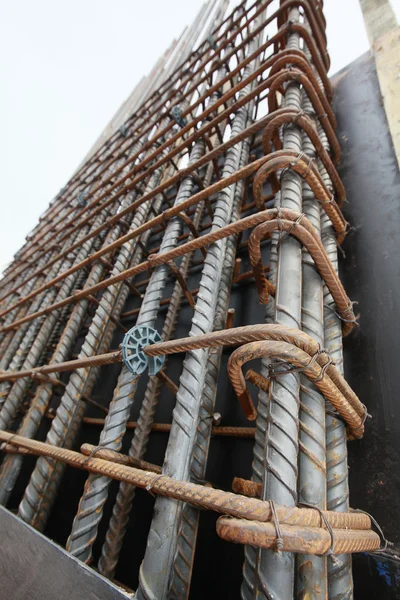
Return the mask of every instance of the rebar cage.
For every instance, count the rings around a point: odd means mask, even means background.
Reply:
[[[189,598],[196,545],[235,542],[244,553],[243,576],[235,598],[314,598],[352,598],[351,553],[379,550],[381,543],[368,515],[350,510],[347,471],[347,440],[362,437],[367,410],[343,377],[342,340],[357,324],[352,304],[338,276],[338,250],[349,228],[341,210],[346,192],[335,167],[341,155],[336,136],[322,0],[243,1],[226,17],[227,1],[206,4],[180,46],[167,56],[131,96],[129,117],[78,171],[50,205],[1,279],[0,434],[4,452],[0,472],[0,500],[36,529],[53,535],[55,519],[62,522],[59,540],[71,554],[108,577],[135,586],[137,599]],[[238,475],[224,490],[212,486],[226,467],[209,457],[211,439],[222,441]],[[211,538],[201,540],[201,508],[220,513]],[[141,568],[126,578],[121,567],[139,547]],[[74,476],[67,465],[82,469],[72,491],[68,484]],[[152,451],[152,439],[162,434],[161,450]]]

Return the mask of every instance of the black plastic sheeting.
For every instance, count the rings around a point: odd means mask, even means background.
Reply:
[[[360,327],[344,340],[345,357],[344,362],[346,379],[367,407],[372,418],[367,421],[364,439],[349,444],[350,497],[352,506],[368,511],[378,520],[387,538],[393,542],[400,542],[399,500],[400,496],[400,291],[400,176],[381,96],[374,58],[367,53],[339,73],[333,80],[335,94],[333,106],[338,122],[337,132],[342,150],[342,158],[339,171],[346,189],[348,203],[344,207],[345,216],[354,228],[343,246],[346,256],[341,262],[340,275],[350,299],[358,302],[357,310],[360,314]],[[385,599],[400,598],[400,564],[380,558],[358,555],[354,561],[355,598],[376,598]]]

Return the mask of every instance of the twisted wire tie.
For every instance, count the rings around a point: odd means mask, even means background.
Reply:
[[[297,125],[298,123],[299,118],[303,116],[307,116],[305,112],[301,109],[299,109],[297,113],[297,114],[292,117],[292,120],[287,122],[282,125],[282,129],[285,130],[292,125]]]
[[[335,365],[336,363],[331,359],[328,360],[328,361],[321,369],[320,375],[317,378],[313,379],[313,381],[314,383],[319,382],[324,378],[326,369],[331,365]]]
[[[298,113],[294,116],[292,122],[293,124],[297,124],[300,117],[307,116],[305,112],[301,109],[299,109]]]
[[[372,515],[365,511],[361,509],[352,509],[352,513],[353,512],[364,514],[368,516],[377,529],[382,541],[383,545],[383,546],[376,550],[369,552],[370,554],[374,554],[383,553],[387,550],[388,546],[393,546],[393,543],[388,541],[384,534],[382,529],[378,522],[377,521]]]
[[[105,446],[99,445],[94,448],[93,449],[88,456],[84,459],[83,464],[86,464],[91,458],[95,457],[95,454],[100,450],[104,450],[104,449],[113,451],[114,452],[117,454],[119,453],[115,450],[110,448],[106,448]]]
[[[305,155],[305,151],[301,151],[297,157],[293,160],[289,162],[289,165],[292,166],[296,165]],[[283,168],[281,172],[280,178],[282,181],[282,178],[286,173],[287,172],[291,171],[288,165],[287,167]]]
[[[334,198],[334,193],[331,193],[330,199],[328,200],[319,200],[320,204],[323,205],[331,205],[336,206],[336,202]],[[347,227],[349,224],[346,220],[346,230],[347,232]]]
[[[148,255],[147,260],[149,264],[147,268],[150,275],[152,274],[154,269],[157,266],[153,264],[156,259],[157,256],[158,255],[153,253]]]
[[[273,548],[276,553],[280,553],[282,551],[284,544],[280,527],[280,525],[276,510],[274,501],[270,499],[271,513],[272,511],[273,523],[275,528],[276,534],[276,540]]]
[[[151,496],[155,497],[155,495],[152,491],[153,486],[163,477],[163,474],[161,474],[151,482],[145,487],[146,491],[150,493]]]
[[[359,303],[356,301],[351,301],[347,308],[343,311],[344,316],[345,315],[353,315],[353,318],[347,318],[339,313],[331,306],[327,304],[324,304],[324,308],[326,308],[336,315],[341,321],[348,323],[353,323],[359,326],[358,319],[359,318],[354,315],[353,306]]]
[[[312,169],[313,165],[315,161],[314,158],[310,157],[303,151],[301,151],[294,161],[291,161],[290,165],[293,166],[297,164],[301,160],[305,157],[307,161],[307,168],[304,174],[303,175],[304,179],[307,179]]]
[[[313,509],[318,511],[320,515],[321,521],[321,528],[322,526],[322,522],[324,523],[326,528],[329,533],[331,540],[330,548],[324,553],[319,556],[326,556],[331,558],[333,564],[339,566],[343,564],[337,557],[335,554],[334,544],[335,546],[334,532],[327,518],[320,507],[306,503],[301,502],[297,505]]]
[[[285,232],[284,236],[280,236],[276,247],[277,251],[281,245],[285,240],[292,232],[295,228],[297,226],[301,223],[302,219],[306,216],[303,212],[293,223],[289,230]],[[281,221],[279,221],[280,225],[280,232],[282,232],[281,226]]]
[[[327,354],[327,350],[324,348],[319,348],[316,353],[312,356],[307,364],[302,367],[291,367],[287,368],[283,371],[275,371],[275,364],[269,364],[267,368],[268,368],[268,378],[270,379],[289,374],[294,373],[300,373],[306,371],[309,367],[313,365],[319,355],[323,353]],[[324,370],[331,364],[336,364],[330,359],[322,368],[320,376],[321,380],[325,372]],[[281,361],[282,366],[289,364],[287,362]],[[319,381],[320,379],[318,378],[312,381]]]
[[[365,404],[362,403],[362,406],[364,410],[363,421],[363,425],[364,425],[367,419],[367,418],[372,419],[372,416],[369,412],[368,414],[368,410]]]
[[[6,447],[6,446],[10,444],[16,446],[14,447],[18,448],[20,447],[17,441],[14,440],[17,434],[15,432],[9,439],[9,440],[3,442],[0,446],[0,451],[4,450]]]

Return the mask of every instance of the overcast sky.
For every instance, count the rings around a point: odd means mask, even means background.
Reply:
[[[0,36],[2,92],[0,96],[0,172],[2,188],[0,220],[0,272],[12,258],[52,198],[65,184],[108,122],[142,76],[148,73],[160,55],[193,19],[204,0],[149,0],[67,0],[1,0]],[[369,49],[358,0],[325,0],[325,13],[328,25],[328,43],[332,64],[331,75]],[[400,0],[391,0],[398,17],[400,13]]]

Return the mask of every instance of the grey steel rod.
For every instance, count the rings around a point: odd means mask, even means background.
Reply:
[[[4,370],[8,368],[21,342],[30,326],[28,321],[16,330],[11,331],[5,334],[1,344],[1,349],[0,370]],[[10,318],[4,321],[4,324],[8,324],[12,322],[16,316],[24,316],[32,312],[36,312],[40,306],[43,300],[44,296],[37,296],[30,305],[27,304],[14,310],[6,316]],[[40,276],[41,283],[51,280],[55,274],[57,274],[59,266],[55,265],[53,269],[45,276],[44,275]],[[40,268],[45,266],[49,255],[45,255],[37,262]],[[27,285],[22,288],[30,291],[33,287]],[[35,280],[32,280],[32,286],[33,284]]]
[[[47,517],[48,510],[41,511],[41,507],[49,503],[46,497],[48,495],[54,498],[60,477],[55,470],[54,460],[39,459],[23,498],[19,507],[19,516],[29,523],[39,525],[43,527]],[[87,374],[85,370],[76,370],[71,376],[46,440],[53,445],[65,446],[69,431],[73,432],[70,436],[72,438],[83,415],[82,410],[79,405],[79,399],[83,393],[90,395],[85,389]],[[128,288],[119,283],[107,288],[101,299],[80,352],[80,357],[96,355],[103,336],[104,325],[109,321],[109,317],[113,314],[114,305],[122,285],[126,299]],[[131,262],[137,246],[128,242],[121,249],[114,266],[113,273],[119,272]],[[144,205],[138,211],[132,221],[131,228],[137,227],[146,219],[150,205]],[[156,185],[159,176],[156,172],[151,178],[150,187]],[[75,416],[77,421],[74,426]]]
[[[66,467],[65,463],[48,459],[48,464],[44,464],[42,468],[45,475],[49,470],[51,477],[48,481],[45,476],[44,483],[51,483],[49,488],[44,487],[37,507],[28,505],[28,510],[33,509],[32,525],[39,530],[43,530],[54,503],[60,482],[63,476]],[[77,435],[82,415],[85,409],[85,402],[79,402],[79,396],[77,410],[78,417],[70,422],[63,441],[62,447],[67,448],[71,447]],[[115,328],[115,324],[109,319],[103,330],[101,339],[99,343],[99,351],[102,352],[108,349],[112,340]],[[82,396],[86,395],[90,395],[99,373],[99,367],[92,367],[89,372],[83,383]],[[126,299],[123,288],[119,292],[112,309],[118,314],[122,309]],[[23,515],[20,504],[19,511],[19,516],[23,519]]]
[[[23,370],[34,368],[40,360],[44,349],[62,311],[53,311],[44,318],[33,322],[29,326],[12,364],[13,369],[21,368]],[[24,394],[30,383],[28,378],[15,383],[3,404],[0,414],[0,424],[2,428],[7,428],[14,417]],[[53,300],[59,301],[68,297],[85,275],[81,272],[77,271],[63,280],[60,289],[53,288],[45,295],[44,302],[47,306]],[[93,249],[97,249],[105,234],[103,231],[100,236],[96,236],[84,242],[73,255],[71,264],[79,264]],[[95,219],[91,226],[87,226],[74,236],[77,240],[84,238],[86,233],[91,230],[95,231],[100,224],[118,209],[120,203],[116,202],[105,208]],[[21,351],[22,345],[30,349],[25,359]],[[57,267],[61,270],[66,266],[64,261]],[[118,160],[110,169],[114,171],[118,166]],[[2,387],[9,387],[10,383],[5,383]]]
[[[204,384],[208,351],[203,349],[187,353],[180,381],[166,455],[164,463],[163,472],[177,478],[185,480],[189,479],[190,457],[193,449],[194,435],[199,416],[201,395]],[[137,594],[138,599],[154,599],[161,600],[167,596],[172,567],[176,548],[181,506],[177,503],[164,498],[158,498],[149,536],[150,540],[154,538],[159,540],[155,548],[147,549],[140,572],[139,587]],[[195,335],[211,331],[216,311],[216,298],[222,271],[224,267],[223,258],[227,239],[212,244],[208,249],[200,282],[190,334]],[[214,212],[212,230],[222,227],[231,221],[234,185],[218,194]],[[228,150],[223,171],[223,177],[230,175],[238,168],[242,144]],[[248,116],[248,107],[244,106],[236,113],[232,126],[231,136],[244,129]],[[246,87],[241,93],[246,93]]]
[[[215,408],[218,380],[223,348],[220,347],[209,351],[208,365],[202,397],[190,471],[192,481],[201,481],[205,479],[207,462],[212,429],[212,418]],[[180,599],[188,598],[192,574],[200,515],[198,510],[187,504],[183,507],[178,537],[176,554],[174,562],[169,594],[169,598]],[[236,248],[238,236],[232,236],[227,239],[224,260],[225,269],[222,271],[213,330],[225,329],[227,317],[236,256]],[[240,216],[240,204],[243,198],[244,182],[242,180],[236,184],[232,212],[232,222],[236,221]],[[247,164],[249,153],[249,140],[245,140],[243,144],[240,165]]]
[[[327,508],[332,511],[345,512],[349,509],[349,494],[346,428],[341,419],[335,417],[332,407],[327,405],[326,424],[327,491]],[[340,372],[344,373],[343,359],[342,324],[337,314],[335,302],[325,285],[324,288],[324,344]],[[353,592],[352,561],[351,555],[346,554],[338,556],[336,561],[328,560],[328,600],[353,600]],[[331,262],[338,272],[338,251],[336,238],[329,220],[322,210],[321,215],[322,241]],[[323,179],[329,187],[330,178],[318,160],[318,165]],[[329,144],[325,134],[318,125],[318,133],[325,147],[329,150]]]
[[[26,327],[22,327],[18,334],[11,342],[4,354],[0,362],[0,368],[9,368],[14,371],[20,370],[26,360],[28,359],[31,348],[45,320],[45,317],[26,323]],[[7,415],[8,408],[5,404],[13,384],[10,382],[2,382],[0,385],[0,391],[2,395],[2,399],[0,403],[0,419],[2,419],[4,429],[9,423],[9,419],[13,418],[14,414]],[[44,308],[51,304],[55,297],[57,292],[56,288],[52,288],[48,294],[43,293],[36,297],[32,305],[32,311],[40,308]],[[53,266],[50,270],[47,278],[51,279],[57,273],[59,269],[72,264],[72,257],[67,257],[61,264]],[[84,236],[85,231],[75,233],[74,240]]]
[[[190,473],[193,481],[200,481],[205,480],[208,455],[212,429],[212,415],[215,409],[218,380],[223,348],[209,350],[208,365],[200,405],[199,417],[193,451]],[[177,547],[168,597],[176,599],[187,599],[189,595],[197,540],[200,514],[198,510],[192,506],[185,505],[182,512],[177,542]],[[233,279],[238,236],[232,236],[227,239],[224,260],[225,266],[221,277],[214,323],[214,330],[224,329],[226,325],[232,283]],[[245,188],[243,180],[239,180],[235,187],[232,215],[232,223],[240,218],[240,208]],[[249,140],[245,139],[243,143],[239,166],[243,166],[249,162]],[[250,52],[261,40],[261,34],[251,43]],[[258,59],[255,64],[260,64]],[[263,18],[262,14],[259,19]]]
[[[289,374],[272,382],[267,409],[267,429],[264,450],[264,470],[262,499],[269,499],[290,506],[296,506],[297,500],[299,401],[299,374]],[[242,599],[266,599],[270,596],[278,600],[292,600],[294,592],[294,555],[285,552],[277,553],[269,550],[258,549],[253,564],[248,563],[245,567],[245,575],[242,587]],[[301,246],[296,240],[287,238],[279,245],[276,281],[275,314],[273,321],[301,329]],[[302,180],[296,173],[287,172],[282,175],[281,188],[281,206],[302,213]],[[301,132],[294,124],[284,129],[283,147],[300,152],[302,148]],[[290,82],[287,86],[284,96],[285,106],[299,110],[301,106],[301,94],[299,84]],[[291,33],[288,38],[287,49],[299,50],[299,34]],[[290,10],[289,19],[293,22],[299,21],[299,10],[296,6]]]
[[[60,479],[53,461],[47,461],[43,458],[36,466],[19,508],[19,515],[28,522],[43,527],[48,515],[48,507],[52,505]],[[85,374],[78,370],[72,374],[47,437],[55,445],[64,445],[66,437],[71,444],[83,417],[83,411],[77,400],[83,392],[86,378]],[[80,356],[92,356],[96,354],[102,335],[103,323],[107,323],[112,312],[115,300],[118,295],[122,284],[118,282],[107,288],[102,297],[81,350]],[[121,247],[113,269],[112,275],[119,273],[132,264],[139,264],[142,254],[137,238],[132,238]],[[131,223],[130,232],[145,222],[153,203],[157,213],[161,207],[162,199],[157,198],[146,202],[139,206]],[[144,193],[149,192],[158,185],[166,167],[162,167],[153,173]],[[147,241],[151,231],[149,230],[142,235],[141,241]],[[128,289],[123,286],[123,294],[127,297]],[[171,167],[167,167],[167,175]],[[163,123],[159,126],[162,130]],[[86,396],[91,394],[86,391]]]
[[[33,368],[39,363],[42,353],[61,314],[61,310],[53,311],[45,317],[36,336],[32,342],[27,356],[20,369],[22,370]],[[7,429],[15,416],[24,394],[30,384],[30,380],[26,378],[15,381],[13,386],[0,412],[0,429]],[[56,299],[59,300],[69,296],[77,284],[79,271],[64,280],[57,294]],[[97,240],[95,237],[89,242],[83,243],[79,251],[75,257],[74,262],[80,262],[85,255],[92,249]],[[101,221],[110,211],[106,210],[104,215],[100,214],[94,222],[93,228],[97,227]],[[86,231],[81,231],[82,237]],[[31,327],[34,328],[35,322]]]
[[[51,360],[51,364],[62,362],[68,359],[73,349],[74,345],[87,313],[89,303],[89,299],[82,299],[74,308],[61,336]],[[53,385],[48,381],[39,386],[18,431],[21,436],[30,437],[35,436],[53,394]],[[15,483],[23,463],[23,456],[8,455],[3,462],[0,468],[0,503],[6,503]],[[86,281],[86,285],[90,286],[98,282],[104,275],[106,267],[100,262],[94,264]],[[119,236],[121,227],[118,223],[108,234],[103,245],[110,243]],[[125,197],[122,206],[130,203],[132,196],[132,192]]]
[[[39,299],[34,299],[30,302],[25,303],[19,307],[17,303],[19,298],[27,295],[33,290],[35,286],[40,287],[45,281],[49,281],[53,278],[43,272],[36,276],[34,271],[43,269],[52,257],[56,255],[58,251],[58,246],[53,246],[39,259],[37,263],[27,268],[26,271],[17,276],[16,280],[18,288],[16,292],[12,294],[5,300],[1,304],[3,309],[15,303],[17,307],[2,319],[2,326],[6,326],[18,318],[24,317],[26,314],[35,312],[44,298],[43,294]],[[30,324],[25,324],[16,330],[0,334],[1,341],[0,346],[1,359],[0,366],[1,370],[7,369]],[[55,269],[52,269],[53,276],[61,270],[62,265],[58,265]],[[65,242],[63,247],[68,248],[68,242]],[[6,291],[12,285],[5,286]],[[27,273],[29,279],[25,282]]]
[[[87,562],[91,559],[93,544],[97,536],[97,531],[103,512],[103,508],[108,496],[109,478],[91,474],[86,482],[84,490],[67,544],[68,551],[81,560]],[[102,447],[119,451],[129,418],[132,404],[136,393],[139,377],[133,377],[131,372],[123,365],[100,438],[100,443]],[[168,265],[161,265],[152,274],[143,299],[136,325],[143,325],[154,326],[168,274]],[[182,220],[178,218],[169,221],[161,245],[160,252],[165,252],[176,246],[182,229]],[[179,188],[174,205],[178,206],[192,195],[194,186],[194,179],[190,177],[183,180]],[[204,153],[206,148],[203,140],[199,140],[194,146],[190,155],[190,162],[194,164]],[[216,100],[218,96],[212,96],[211,103]],[[226,73],[224,69],[221,78]]]
[[[326,456],[327,478],[327,509],[345,513],[349,508],[349,495],[346,428],[341,419],[336,418],[331,405],[327,403],[326,426]],[[343,359],[342,326],[341,321],[337,315],[335,302],[324,284],[323,291],[324,321],[324,345],[339,369],[343,374]],[[335,562],[328,558],[328,600],[352,600],[353,594],[352,561],[350,554],[337,556]],[[322,209],[321,214],[321,235],[323,244],[332,264],[338,273],[338,252],[336,238],[330,222]],[[321,161],[318,157],[317,164],[322,178],[328,189],[332,189],[332,182]],[[325,132],[317,120],[316,127],[320,138],[325,149],[329,152],[330,148]],[[322,90],[322,84],[320,77],[316,75],[319,84]]]
[[[325,401],[322,395],[306,376],[300,375],[301,388],[300,401],[299,462],[299,474],[298,501],[326,510],[326,459],[325,436]],[[323,307],[323,283],[311,257],[303,248],[302,261],[302,329],[320,344],[324,348]],[[320,591],[321,598],[327,598],[327,557],[298,554],[297,559],[297,595],[310,595],[317,587]],[[319,234],[321,229],[320,212],[320,205],[308,185],[303,182],[303,212]],[[315,123],[317,119],[311,103],[303,89],[302,109]],[[314,160],[316,156],[315,150],[308,137],[303,133],[303,150],[310,159]]]
[[[92,547],[97,535],[97,530],[102,514],[102,510],[108,495],[108,487],[111,482],[108,478],[97,475],[89,475],[74,521],[71,533],[67,542],[67,550],[81,560],[86,562],[90,560],[92,552]],[[127,423],[136,391],[139,377],[133,377],[131,372],[123,365],[105,423],[104,427],[101,433],[99,445],[105,448],[116,450],[120,450]],[[164,288],[168,270],[165,265],[153,272],[145,293],[136,325],[154,325]],[[175,246],[181,230],[181,223],[180,218],[169,222],[161,247],[162,252]],[[179,204],[191,194],[194,183],[192,179],[188,178],[182,182],[175,203]],[[192,154],[192,161],[204,152],[204,143],[200,142],[195,147]]]
[[[98,566],[99,571],[102,575],[112,578],[114,575],[125,534],[133,501],[135,496],[136,488],[123,482],[119,487],[112,514],[108,527]],[[134,434],[129,451],[129,456],[135,458],[144,458],[154,421],[154,417],[162,384],[159,378],[155,376],[149,379]],[[178,281],[174,286],[160,338],[164,341],[169,339],[175,328],[178,315],[183,297],[183,291]],[[192,252],[183,256],[180,268],[181,274],[186,280],[194,252]],[[200,224],[204,208],[203,201],[197,207],[193,222],[196,227]],[[166,365],[168,357],[166,357],[164,365]]]
[[[259,389],[258,397],[256,427],[255,431],[253,452],[252,475],[252,480],[261,486],[264,477],[265,465],[265,447],[268,423],[269,397],[269,393]],[[245,600],[249,598],[253,599],[253,593],[256,594],[256,587],[258,568],[258,562],[259,550],[253,546],[246,545],[244,549],[245,557],[243,568],[243,580],[241,588],[241,598]],[[273,234],[271,238],[270,253],[269,261],[270,267],[269,279],[274,286],[276,286],[277,269],[278,261],[278,249],[279,235]],[[270,295],[265,311],[265,324],[274,324],[275,303],[275,299]],[[262,359],[260,374],[267,378],[269,373],[269,360]],[[279,191],[275,198],[276,206],[279,206],[281,201],[281,195]]]

